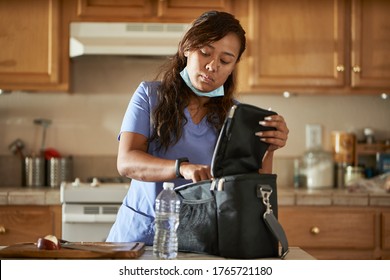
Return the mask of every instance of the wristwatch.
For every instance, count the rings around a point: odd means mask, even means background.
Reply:
[[[186,157],[182,157],[184,158],[180,158],[176,159],[175,166],[176,174],[176,178],[184,178],[180,173],[180,167],[181,163],[185,162],[189,162],[188,158]]]

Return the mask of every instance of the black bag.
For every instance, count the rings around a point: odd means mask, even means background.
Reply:
[[[212,176],[215,178],[227,175],[256,172],[261,168],[262,163],[262,159],[269,145],[265,142],[261,142],[259,137],[254,134],[259,131],[274,130],[274,128],[264,127],[258,123],[266,117],[277,113],[257,107],[249,104],[239,104],[232,107],[226,119],[222,128],[215,148],[211,165]]]
[[[261,166],[261,162],[268,145],[261,141],[254,133],[261,130],[258,122],[268,115],[277,114],[246,104],[234,105],[222,129],[213,155],[212,168],[215,179],[180,186],[174,189],[182,200],[180,212],[180,223],[177,231],[178,235],[179,251],[205,253],[230,258],[255,258],[284,257],[288,250],[288,244],[283,229],[277,220],[277,199],[276,174],[259,174],[258,170]],[[279,255],[278,245],[281,241],[282,251]],[[255,141],[246,142],[250,138],[255,138]],[[240,157],[241,152],[246,157]],[[234,173],[237,169],[240,173]]]

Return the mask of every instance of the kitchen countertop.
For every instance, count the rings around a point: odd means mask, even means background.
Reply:
[[[40,187],[0,187],[0,205],[60,205],[60,188]]]
[[[305,251],[298,247],[289,247],[289,251],[285,258],[285,260],[314,260],[316,259]],[[219,260],[226,259],[226,258],[210,255],[191,253],[189,253],[179,252],[177,258],[177,259],[188,260],[216,260],[221,259]],[[143,260],[155,260],[156,258],[153,254],[151,246],[147,246],[143,255],[138,258],[138,259]],[[277,260],[282,260],[280,259],[274,259]]]
[[[367,192],[359,191],[352,192],[345,189],[320,189],[316,190],[287,188],[278,188],[278,205],[281,206],[363,206],[390,206],[390,194],[383,189],[378,189],[374,191]],[[32,188],[28,187],[0,187],[0,205],[60,205],[60,188],[38,187]]]
[[[285,260],[316,260],[313,256],[309,254],[305,251],[298,247],[289,247],[289,253],[285,256]],[[179,260],[222,260],[227,258],[225,258],[211,255],[191,253],[179,252],[177,258]],[[153,255],[152,246],[146,246],[144,252],[141,256],[136,259],[139,260],[154,260],[158,259]],[[0,246],[0,250],[6,248],[6,246]],[[276,258],[269,258],[275,260],[280,260],[282,259]],[[74,258],[77,259],[77,256]]]

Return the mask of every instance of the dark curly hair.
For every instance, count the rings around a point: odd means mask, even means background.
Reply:
[[[159,148],[167,149],[171,145],[175,144],[182,135],[182,127],[188,121],[184,114],[184,109],[188,106],[192,93],[181,78],[180,73],[186,66],[187,60],[184,54],[185,51],[199,49],[208,44],[218,41],[230,33],[236,34],[240,41],[240,49],[237,62],[240,60],[242,54],[245,50],[246,44],[245,32],[240,23],[234,16],[226,12],[214,11],[209,11],[204,13],[194,21],[189,29],[185,34],[179,44],[177,53],[170,58],[167,63],[163,66],[159,75],[162,81],[158,91],[158,103],[152,114],[153,132],[150,141],[157,140]],[[233,71],[224,84],[224,96],[211,98],[205,105],[207,108],[207,121],[219,131],[220,130],[228,112],[233,104],[233,96],[235,88],[235,75]]]

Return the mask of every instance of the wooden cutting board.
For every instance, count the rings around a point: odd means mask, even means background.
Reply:
[[[39,250],[34,243],[26,243],[11,245],[0,250],[0,258],[14,259],[19,258],[50,259],[133,259],[137,258],[143,254],[145,250],[145,246],[144,243],[138,242],[119,243],[115,242],[68,242],[63,244],[61,249],[57,250]]]

